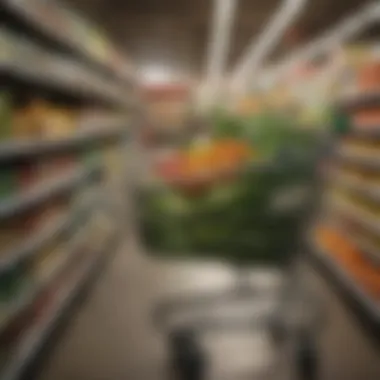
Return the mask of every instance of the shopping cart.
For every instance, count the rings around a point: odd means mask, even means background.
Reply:
[[[205,331],[247,328],[253,330],[268,331],[275,347],[283,349],[291,341],[295,351],[296,378],[309,380],[317,378],[317,351],[314,337],[316,316],[315,302],[298,275],[295,253],[300,251],[300,238],[311,212],[316,190],[316,154],[310,150],[306,155],[281,154],[269,162],[256,162],[240,172],[237,180],[221,186],[215,200],[198,199],[190,201],[190,207],[182,196],[166,186],[143,188],[140,193],[140,225],[142,238],[150,253],[156,256],[179,259],[194,258],[214,258],[228,262],[236,267],[236,282],[232,288],[210,293],[184,295],[177,299],[168,300],[157,307],[154,314],[157,325],[167,333],[171,360],[177,379],[200,380],[204,378],[207,365],[206,356],[198,337]],[[228,316],[224,318],[196,314],[199,310],[208,310],[230,304],[273,298],[274,307],[258,312],[246,313],[242,316]],[[275,266],[284,275],[282,285],[274,290],[267,291],[251,285],[247,275],[248,269],[256,265]],[[194,315],[183,322],[179,316]]]

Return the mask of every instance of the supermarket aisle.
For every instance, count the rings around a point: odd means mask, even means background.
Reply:
[[[165,368],[165,351],[162,338],[152,327],[150,309],[161,296],[198,288],[218,288],[233,280],[231,271],[220,264],[201,265],[203,266],[167,263],[155,264],[141,255],[132,243],[124,245],[95,287],[87,300],[72,319],[64,335],[45,365],[39,380],[52,380],[81,379],[85,380],[118,379],[139,379],[154,380],[167,379]],[[243,345],[251,347],[253,351],[258,344],[262,347],[261,342],[250,342],[243,338]],[[251,365],[251,350],[247,350],[245,362]],[[218,357],[223,359],[223,350]],[[256,362],[265,359],[256,357]]]
[[[93,288],[85,302],[74,315],[60,341],[57,345],[41,374],[41,380],[48,379],[62,380],[71,379],[113,379],[136,378],[149,378],[149,374],[139,372],[147,370],[153,373],[157,373],[157,365],[161,364],[156,359],[160,351],[154,335],[154,331],[149,329],[149,307],[151,299],[152,277],[143,259],[137,255],[134,247],[127,242],[119,251]]]
[[[154,265],[140,255],[132,243],[123,247],[94,288],[86,302],[72,319],[70,324],[45,366],[38,380],[62,380],[75,379],[92,380],[115,379],[137,379],[156,380],[165,379],[165,352],[161,338],[152,328],[149,313],[152,304],[161,294],[182,288],[193,287],[195,283],[201,287],[212,278],[216,287],[230,280],[230,274],[221,266],[206,267],[199,272],[196,267],[181,268],[170,265]],[[309,268],[305,267],[304,273],[315,282],[319,293],[327,303],[327,316],[326,327],[319,336],[319,343],[322,353],[322,380],[344,379],[349,380],[367,379],[371,380],[380,378],[380,365],[377,352],[359,330],[355,328],[355,323],[319,276],[314,276]],[[255,344],[250,343],[252,348],[244,351],[252,362],[258,361],[263,352],[255,350]],[[226,356],[221,354],[221,364]]]

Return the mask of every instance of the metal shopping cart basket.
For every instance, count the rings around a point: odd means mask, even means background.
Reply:
[[[139,214],[142,239],[151,254],[160,257],[180,259],[201,258],[211,258],[226,261],[237,267],[237,281],[233,288],[214,293],[185,295],[179,299],[169,300],[158,307],[155,313],[156,322],[168,332],[171,357],[178,379],[202,379],[205,371],[204,355],[198,337],[201,332],[213,329],[239,328],[244,327],[263,329],[267,327],[274,342],[281,346],[290,331],[297,343],[296,363],[299,379],[314,379],[316,375],[316,352],[311,325],[302,321],[299,316],[307,310],[310,316],[312,308],[304,302],[311,301],[310,295],[298,292],[305,289],[299,283],[293,262],[314,195],[316,155],[310,152],[305,156],[279,155],[269,162],[257,162],[245,168],[232,179],[218,184],[215,191],[194,197],[178,193],[169,186],[147,186],[140,191]],[[190,319],[183,325],[171,324],[176,315],[215,307],[244,300],[249,302],[259,298],[264,299],[272,296],[251,285],[245,276],[247,269],[257,265],[274,266],[283,272],[288,279],[277,290],[274,300],[278,304],[269,312],[246,314],[242,318],[228,317],[224,319],[203,316]]]

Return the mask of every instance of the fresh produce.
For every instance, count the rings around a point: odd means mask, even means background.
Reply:
[[[229,139],[214,141],[192,146],[185,151],[175,153],[157,165],[156,172],[162,179],[181,191],[197,190],[201,189],[205,191],[218,181],[229,178],[233,173],[244,165],[247,165],[253,155],[253,151],[248,144],[237,140]]]
[[[279,196],[284,195],[294,199],[295,188],[302,187],[309,195],[313,169],[314,158],[311,139],[305,137],[304,133],[280,126],[278,131],[274,120],[272,126],[258,124],[257,131],[249,131],[252,121],[242,120],[237,123],[230,118],[215,127],[214,136],[210,142],[204,142],[177,153],[156,167],[156,173],[162,186],[142,188],[140,196],[142,235],[148,247],[156,254],[161,255],[215,257],[242,262],[250,261],[275,262],[280,263],[286,261],[289,255],[296,247],[297,238],[306,209],[308,197],[285,210],[277,205]]]

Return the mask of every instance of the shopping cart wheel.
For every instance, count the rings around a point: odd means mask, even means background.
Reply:
[[[313,336],[309,333],[305,333],[300,336],[299,341],[297,346],[296,357],[296,361],[298,376],[298,380],[316,380],[318,377],[318,353],[315,340]]]
[[[194,331],[187,329],[180,329],[174,331],[169,334],[169,356],[171,371],[173,375],[173,380],[205,380],[206,357]]]

